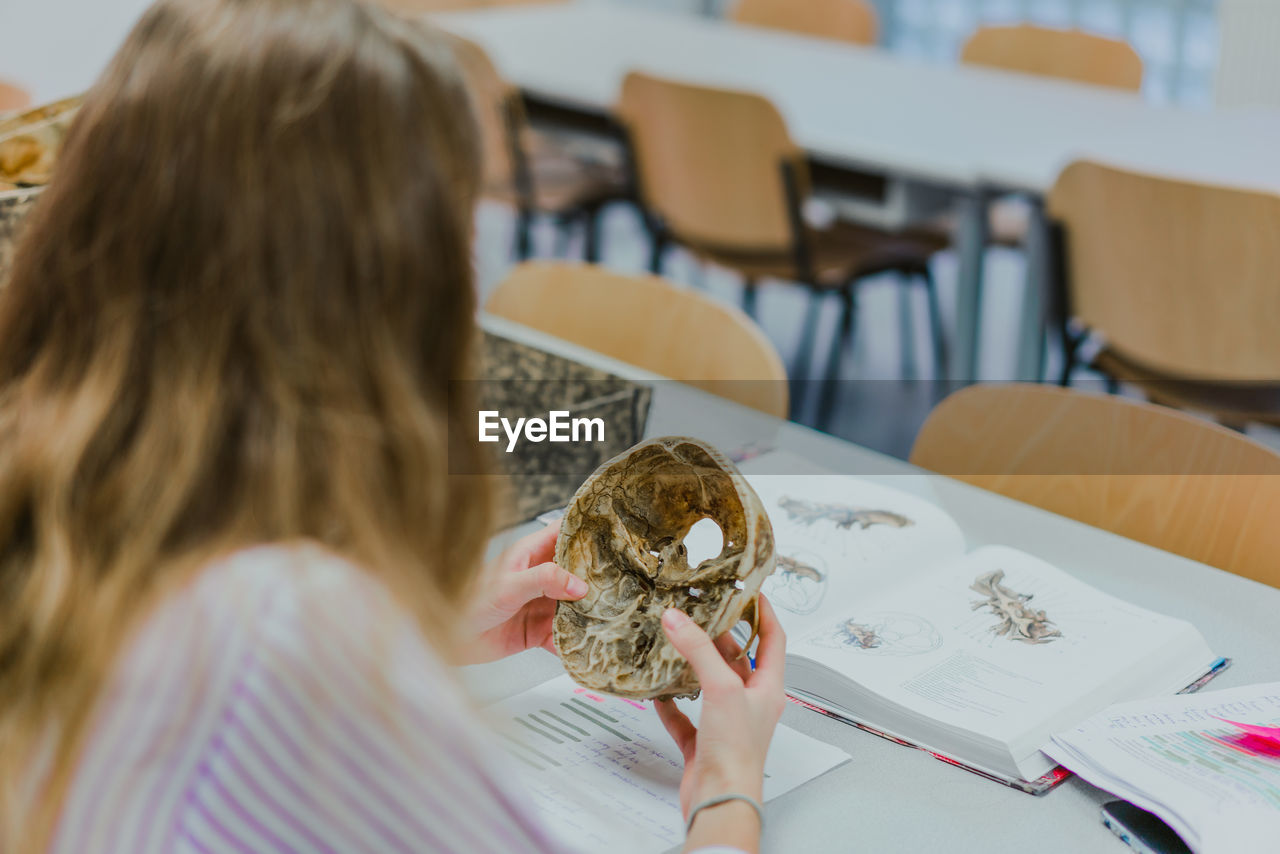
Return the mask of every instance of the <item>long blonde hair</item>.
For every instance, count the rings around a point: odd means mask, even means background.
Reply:
[[[0,307],[0,851],[47,844],[100,692],[125,638],[157,598],[215,557],[254,543],[313,540],[384,577],[437,640],[466,596],[488,531],[488,496],[482,477],[450,478],[448,431],[467,409],[460,401],[475,339],[470,237],[478,173],[475,130],[447,43],[424,27],[352,0],[161,0],[145,13],[87,99],[66,140],[55,177],[28,221]],[[457,471],[476,471],[479,464],[466,448],[454,448]],[[30,769],[49,769],[30,790]]]

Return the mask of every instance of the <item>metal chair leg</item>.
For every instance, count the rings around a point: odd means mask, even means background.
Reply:
[[[838,327],[833,336],[832,345],[829,356],[816,418],[816,423],[819,429],[828,431],[834,411],[841,368],[856,328],[856,314],[857,310],[854,286],[850,284],[840,291],[840,297],[842,309]]]
[[[1060,375],[1058,384],[1062,387],[1070,386],[1072,374],[1076,365],[1077,351],[1080,345],[1078,338],[1072,335],[1064,326],[1062,330],[1063,367]]]
[[[526,209],[517,210],[516,221],[515,254],[518,261],[526,261],[533,255],[532,236],[532,226],[533,216],[532,212]]]
[[[742,294],[742,307],[745,313],[754,320],[757,319],[757,284],[754,278],[748,277],[744,279]]]
[[[595,264],[599,262],[601,253],[601,222],[604,206],[593,206],[583,211],[584,225],[584,261]]]
[[[915,351],[914,316],[910,287],[912,280],[902,273],[898,273],[896,282],[902,375],[904,379],[913,380],[917,378]]]
[[[921,273],[927,300],[934,358],[934,376],[936,381],[945,382],[949,379],[949,349],[942,320],[939,298],[935,279],[930,268],[927,264]]]
[[[667,242],[665,235],[658,231],[653,231],[651,239],[651,252],[649,264],[649,271],[655,275],[661,275],[663,271],[663,263]]]
[[[807,382],[812,358],[812,352],[822,305],[822,295],[816,287],[811,286],[808,311],[800,340],[800,344],[790,380],[791,388],[791,417],[793,421],[802,411],[806,396],[803,391]]]

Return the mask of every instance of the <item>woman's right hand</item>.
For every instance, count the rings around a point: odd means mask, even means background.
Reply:
[[[678,609],[670,609],[663,615],[663,628],[672,645],[689,661],[702,686],[701,717],[697,729],[672,700],[655,703],[660,718],[684,755],[685,770],[680,789],[682,810],[687,819],[690,808],[706,799],[725,794],[743,794],[761,802],[764,764],[769,744],[785,704],[783,684],[785,660],[785,635],[770,604],[762,595],[759,600],[759,642],[754,670],[728,632],[713,642],[698,625]],[[731,845],[748,851],[758,848],[759,828],[753,808],[740,800],[700,811],[686,842],[687,850],[706,845]]]

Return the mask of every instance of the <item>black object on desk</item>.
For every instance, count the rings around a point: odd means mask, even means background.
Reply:
[[[491,456],[496,485],[505,495],[497,526],[503,528],[532,519],[547,510],[565,507],[583,481],[604,462],[639,442],[645,434],[653,388],[488,330],[483,334],[480,380],[472,381],[470,398],[478,401],[481,409],[511,418],[546,417],[555,410],[571,413],[574,418],[597,418],[608,425],[598,441],[522,444],[518,453],[505,453],[507,437],[500,435],[500,442],[482,447],[495,451]],[[475,443],[476,434],[450,435],[450,443]],[[455,468],[451,457],[449,474],[470,475],[491,473]],[[468,426],[475,423],[473,416],[462,419]]]
[[[1177,834],[1157,816],[1130,803],[1120,800],[1105,803],[1102,808],[1102,821],[1114,834],[1140,854],[1192,854],[1191,850]]]

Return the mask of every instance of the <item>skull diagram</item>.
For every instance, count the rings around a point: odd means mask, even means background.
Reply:
[[[659,621],[668,606],[683,610],[714,639],[745,618],[755,624],[755,608],[761,584],[775,567],[772,524],[755,492],[727,458],[698,439],[670,437],[646,441],[601,466],[577,491],[563,520],[556,550],[556,563],[588,582],[589,592],[581,601],[559,603],[554,623],[553,640],[568,673],[584,687],[635,699],[695,696],[701,688],[686,660],[668,643]],[[694,524],[707,517],[715,522],[724,536],[720,553],[690,567],[684,539]]]

